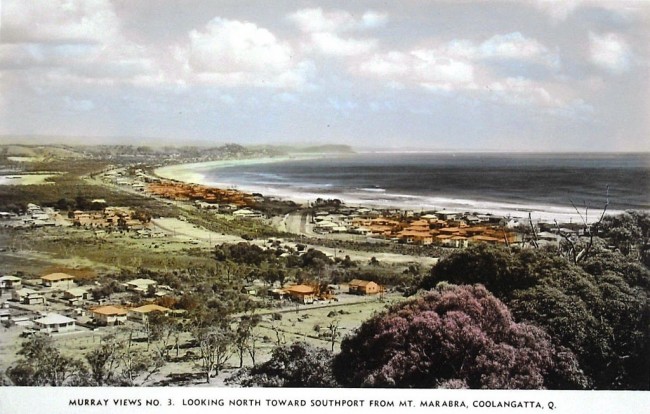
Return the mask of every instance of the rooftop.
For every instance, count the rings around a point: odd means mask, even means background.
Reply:
[[[51,281],[72,280],[74,279],[74,276],[64,273],[53,273],[41,277],[42,280]]]
[[[127,310],[123,308],[114,306],[112,305],[107,305],[105,306],[99,307],[91,310],[92,312],[96,314],[100,314],[109,316],[114,315],[127,315]]]

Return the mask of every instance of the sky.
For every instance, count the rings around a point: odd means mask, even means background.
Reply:
[[[196,145],[239,144],[345,144],[367,149],[530,151],[650,151],[650,0],[625,1],[557,0],[489,1],[429,0],[372,1],[162,0],[0,0],[0,141],[15,141],[17,135],[25,143],[74,137],[81,142]]]

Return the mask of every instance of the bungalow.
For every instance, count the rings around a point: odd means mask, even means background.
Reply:
[[[107,305],[91,309],[91,313],[92,317],[98,325],[117,325],[126,322],[128,313],[126,309],[118,307],[111,305]]]
[[[18,289],[22,287],[22,283],[21,278],[14,276],[10,275],[6,275],[1,277],[0,278],[0,289]]]
[[[84,288],[79,287],[77,288],[72,288],[64,291],[63,296],[64,299],[68,300],[69,304],[73,305],[78,303],[89,298],[89,292]]]
[[[459,213],[450,211],[436,211],[435,213],[438,218],[445,221],[452,220],[456,219],[459,215]]]
[[[48,287],[55,289],[68,289],[74,286],[74,276],[68,274],[62,273],[53,273],[41,277],[42,285]]]
[[[464,248],[468,247],[468,241],[467,237],[466,237],[458,235],[456,236],[452,236],[452,237],[447,240],[449,240],[449,244],[457,248]]]
[[[128,314],[128,319],[135,320],[143,323],[147,323],[149,315],[153,312],[158,312],[166,315],[170,313],[171,309],[154,304],[149,304],[135,308],[129,309]]]
[[[50,334],[56,332],[67,332],[75,330],[76,324],[75,320],[59,314],[51,313],[44,317],[33,321],[39,331],[44,332]]]
[[[433,243],[433,237],[429,231],[424,231],[412,230],[408,229],[410,230],[405,230],[399,233],[398,234],[399,239],[403,240],[407,243],[412,244],[428,245]]]
[[[126,283],[127,290],[141,292],[146,293],[152,288],[156,288],[157,282],[150,279],[146,279],[141,278],[135,279],[130,281]]]
[[[309,304],[314,302],[316,293],[314,288],[307,285],[302,284],[300,285],[295,285],[284,289],[291,299],[297,302],[305,304]]]
[[[45,302],[45,298],[41,293],[31,289],[25,288],[20,289],[12,291],[12,300],[16,301],[20,303],[29,305],[38,304],[43,305]]]
[[[381,291],[381,287],[376,283],[372,281],[367,281],[358,279],[354,279],[349,282],[348,287],[349,285],[348,291],[352,294],[367,295],[376,294]]]

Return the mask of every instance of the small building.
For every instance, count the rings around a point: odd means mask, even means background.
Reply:
[[[130,281],[126,283],[127,290],[139,292],[143,293],[147,293],[151,289],[155,289],[157,285],[156,281],[149,279],[140,278],[136,279]]]
[[[367,281],[358,279],[354,279],[349,282],[348,287],[349,285],[348,292],[352,294],[367,295],[375,294],[380,293],[381,287],[376,283],[372,281]]]
[[[98,325],[117,325],[126,322],[128,313],[126,309],[119,307],[111,305],[107,305],[91,309],[91,313],[92,317]]]
[[[64,299],[68,300],[69,304],[73,305],[88,299],[90,295],[87,289],[79,287],[75,287],[77,288],[72,288],[64,291],[63,296]]]
[[[14,289],[20,289],[22,286],[22,279],[18,277],[11,275],[6,275],[1,277],[0,278],[0,289],[7,289],[5,290]]]
[[[316,293],[314,288],[307,285],[302,284],[288,287],[284,289],[291,299],[297,302],[305,304],[309,304],[314,302]]]
[[[166,315],[170,313],[171,309],[161,306],[154,304],[148,304],[136,308],[128,309],[128,319],[129,319],[144,323],[147,323],[149,315],[154,312],[158,312]]]
[[[41,293],[29,288],[23,288],[12,291],[12,299],[15,301],[23,304],[32,305],[38,304],[43,305],[45,302],[45,298]]]
[[[67,332],[72,331],[76,329],[76,321],[68,317],[59,314],[51,313],[44,317],[37,319],[33,321],[36,327],[39,331],[44,332],[49,334],[59,332]]]
[[[42,285],[54,289],[68,289],[74,287],[74,276],[64,273],[53,273],[41,277]]]

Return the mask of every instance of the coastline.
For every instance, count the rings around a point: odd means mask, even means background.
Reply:
[[[155,169],[154,174],[160,178],[224,189],[229,188],[250,194],[256,193],[291,201],[305,206],[317,199],[338,199],[350,206],[383,209],[396,209],[416,211],[423,210],[434,210],[496,215],[516,219],[528,220],[529,214],[534,222],[583,223],[584,211],[577,212],[573,207],[535,204],[519,204],[511,202],[500,202],[481,200],[473,200],[440,196],[424,196],[389,194],[371,191],[354,193],[316,192],[296,192],[291,189],[265,185],[241,185],[237,183],[208,180],[202,172],[223,168],[240,166],[315,159],[340,155],[320,153],[316,154],[214,161],[184,164],[176,164]],[[591,209],[587,222],[593,223],[598,220],[603,208]],[[608,210],[607,215],[622,214],[624,210]]]
[[[154,175],[164,179],[184,182],[190,184],[197,184],[209,186],[213,186],[216,184],[206,182],[205,174],[200,173],[203,171],[231,167],[272,163],[299,160],[305,160],[321,158],[331,154],[306,154],[304,155],[291,155],[279,157],[250,158],[242,159],[233,159],[181,164],[175,164],[154,169]],[[219,185],[233,186],[232,184],[224,183],[219,183]]]

